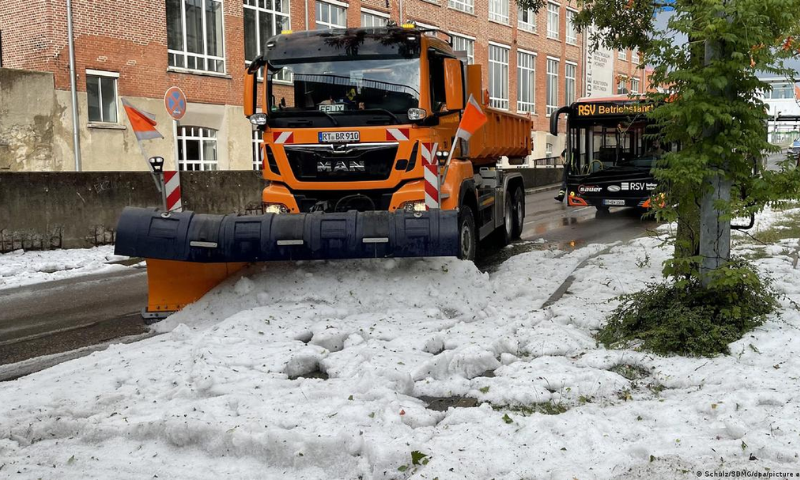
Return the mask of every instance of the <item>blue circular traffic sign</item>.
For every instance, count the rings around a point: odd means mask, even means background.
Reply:
[[[164,101],[167,112],[174,120],[180,120],[185,115],[187,107],[187,101],[185,95],[179,87],[173,86],[168,89],[165,94]]]

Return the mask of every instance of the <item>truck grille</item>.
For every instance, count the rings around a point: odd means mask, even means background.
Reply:
[[[380,144],[317,145],[308,145],[284,146],[287,158],[294,175],[299,181],[337,182],[338,181],[375,181],[388,179],[391,173],[398,147],[397,143]]]

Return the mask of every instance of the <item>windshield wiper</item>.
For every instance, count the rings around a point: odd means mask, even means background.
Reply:
[[[340,126],[337,120],[333,116],[328,113],[324,111],[318,110],[308,110],[304,111],[294,112],[280,111],[274,112],[281,115],[279,116],[292,117],[302,117],[312,115],[323,115],[327,117],[331,122],[335,126]]]
[[[360,114],[365,113],[369,114],[370,113],[381,113],[387,115],[392,118],[396,125],[401,123],[399,118],[395,114],[390,111],[386,109],[380,108],[369,108],[371,109],[348,110],[341,113],[347,114],[351,114],[356,113]]]

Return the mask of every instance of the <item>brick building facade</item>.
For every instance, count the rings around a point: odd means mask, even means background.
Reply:
[[[577,9],[576,0],[553,0],[536,15],[519,11],[512,0],[220,0],[130,0],[122,3],[105,0],[72,0],[81,147],[84,170],[142,170],[147,168],[121,106],[121,98],[155,115],[165,139],[146,143],[146,155],[161,154],[171,169],[177,156],[185,169],[249,169],[254,167],[251,128],[242,114],[243,71],[247,59],[259,53],[266,37],[285,29],[299,30],[340,26],[382,25],[388,20],[410,20],[440,36],[452,35],[457,50],[466,50],[471,63],[482,64],[484,88],[488,89],[494,106],[534,116],[534,159],[557,154],[564,141],[548,135],[550,112],[584,94],[585,56],[583,37],[571,28],[570,18]],[[16,99],[19,108],[41,96],[41,103],[53,102],[51,119],[31,121],[30,129],[45,129],[52,138],[50,149],[40,147],[42,134],[30,142],[25,136],[26,126],[12,125],[12,114],[3,121],[0,106],[0,136],[13,131],[12,139],[0,145],[0,168],[15,170],[73,170],[71,108],[65,3],[45,0],[4,0],[0,18],[0,58],[3,68],[49,72],[53,79],[53,92],[27,93],[24,79],[0,84],[7,98]],[[614,53],[614,71],[628,88],[645,88],[644,76],[629,52]],[[163,93],[172,85],[180,86],[189,100],[188,114],[173,128],[163,106]],[[33,161],[20,152],[37,152]],[[13,153],[3,157],[3,148]]]

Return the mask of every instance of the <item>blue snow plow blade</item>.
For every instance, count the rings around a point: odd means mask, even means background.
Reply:
[[[252,216],[196,214],[190,211],[164,214],[154,209],[126,207],[118,221],[115,254],[135,257],[206,263],[365,258],[457,256],[459,251],[458,238],[458,215],[456,211],[438,210],[411,213],[403,211],[393,212],[384,211],[313,214],[267,214]]]

